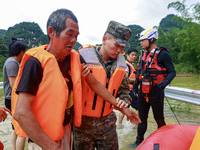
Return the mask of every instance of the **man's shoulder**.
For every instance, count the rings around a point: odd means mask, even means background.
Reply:
[[[20,63],[16,62],[18,61],[16,60],[12,57],[10,57],[5,61],[4,66],[6,66],[16,64],[18,65]]]

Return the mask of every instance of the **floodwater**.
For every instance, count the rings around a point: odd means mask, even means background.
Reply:
[[[199,113],[200,111],[200,107],[194,105],[178,102],[174,100],[166,99],[165,97],[164,108],[165,120],[167,124],[179,124],[179,122],[183,125],[200,125],[200,117]],[[117,129],[118,136],[119,142],[119,149],[122,150],[133,150],[127,147],[127,145],[132,143],[136,141],[135,140],[137,135],[137,129],[132,128],[135,126],[130,123],[131,122],[126,121],[126,117],[124,117],[123,124],[123,129]],[[186,88],[197,90],[200,90],[200,76],[195,76],[193,77],[177,77],[172,81],[171,86],[181,87]],[[9,115],[5,122],[0,123],[0,140],[4,145],[4,150],[10,150],[12,149],[10,137],[11,133],[11,116]],[[153,118],[153,116],[151,110],[150,111],[148,121],[148,126],[147,131],[145,134],[145,138],[146,138],[153,132],[157,129],[157,126]],[[4,99],[3,96],[0,100],[0,105],[4,107]],[[173,113],[170,108],[175,108],[174,113]],[[118,118],[119,111],[115,111]],[[27,150],[27,143],[25,149],[26,150]],[[169,101],[170,105],[168,103]]]

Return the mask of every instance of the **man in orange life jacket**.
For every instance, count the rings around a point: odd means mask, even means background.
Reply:
[[[84,59],[76,51],[72,49],[76,42],[79,32],[78,21],[75,15],[70,10],[64,9],[58,9],[51,14],[47,22],[47,31],[49,39],[49,45],[33,48],[27,51],[23,57],[17,78],[12,91],[12,112],[14,113],[14,117],[12,121],[18,135],[24,137],[29,137],[31,140],[30,145],[34,142],[35,146],[43,149],[54,150],[66,150],[70,149],[71,124],[70,123],[71,111],[72,105],[74,110],[73,121],[76,126],[80,126],[82,114],[82,98],[81,75],[90,86],[95,93],[99,94],[102,98],[111,103],[114,107],[118,108],[127,115],[131,122],[140,121],[136,114],[132,111],[124,107],[125,103],[121,103],[121,101],[116,100],[104,86],[98,82],[90,72],[89,68],[84,63]]]
[[[121,53],[125,47],[129,47],[128,41],[131,35],[131,30],[127,27],[119,23],[111,20],[102,40],[102,47],[95,47],[91,46],[82,48],[79,51],[89,66],[92,73],[98,81],[100,81],[114,96],[124,100],[125,102],[130,104],[131,100],[129,94],[129,90],[128,77],[125,70],[127,68],[124,57]],[[81,150],[95,149],[95,147],[98,149],[111,149],[113,150],[118,149],[118,140],[116,130],[116,116],[110,103],[106,102],[106,101],[95,94],[85,82],[83,82],[83,112],[82,123],[80,127],[74,126],[73,130],[74,140],[74,149],[76,150],[83,149]]]
[[[126,55],[127,57],[126,63],[128,67],[126,69],[127,75],[128,73],[129,81],[129,85],[130,91],[129,95],[131,96],[132,101],[130,105],[129,106],[131,105],[135,110],[136,108],[136,113],[138,114],[137,100],[137,96],[133,95],[133,85],[135,81],[136,75],[136,70],[134,66],[134,63],[137,57],[138,50],[134,47],[130,47],[127,51]],[[120,112],[119,114],[118,123],[118,129],[122,129],[122,123],[124,116],[125,115]]]
[[[134,90],[134,94],[138,92],[137,88],[139,83],[140,87],[138,97],[138,106],[139,116],[141,120],[141,124],[140,122],[137,129],[137,137],[136,142],[131,145],[135,147],[139,145],[144,139],[144,135],[147,129],[147,123],[148,113],[151,105],[154,117],[154,118],[159,128],[165,125],[163,108],[164,106],[164,90],[167,85],[172,81],[176,74],[169,52],[165,47],[157,47],[156,42],[158,38],[158,34],[157,30],[153,29],[148,29],[141,32],[139,38],[142,48],[146,50],[143,55],[140,59],[142,59],[138,64],[136,81],[133,88]]]

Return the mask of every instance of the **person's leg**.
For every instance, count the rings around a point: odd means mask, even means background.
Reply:
[[[131,89],[129,94],[132,100],[131,104],[130,104],[132,108],[133,108],[137,111],[135,111],[137,115],[139,115],[138,112],[138,106],[137,101],[138,97],[135,95],[133,95],[133,89],[132,91]],[[137,124],[136,123],[133,127],[133,129],[136,129],[137,128]]]
[[[116,130],[116,117],[115,112],[111,112],[110,114],[106,116],[101,118],[97,118],[97,130],[96,134],[95,134],[97,138],[96,139],[96,149],[99,150],[117,150],[119,149],[118,144],[118,138]]]
[[[120,112],[119,113],[118,122],[118,127],[119,129],[122,128],[122,123],[124,116],[125,115]]]
[[[15,132],[15,130],[12,130],[11,137],[12,149],[15,150],[16,150],[16,141],[18,136],[17,135]]]
[[[75,127],[77,126],[73,125],[73,146],[74,150],[90,150],[88,149],[94,150],[95,148],[95,134],[97,131],[96,126],[96,122],[94,117],[89,117],[83,116],[82,118],[82,122],[80,127]]]
[[[137,133],[137,138],[136,143],[139,145],[144,139],[144,135],[147,129],[147,123],[148,113],[150,108],[150,104],[146,102],[145,95],[140,92],[138,96],[138,105],[139,117],[141,121],[142,122],[138,124]]]
[[[16,143],[16,150],[24,150],[26,138],[25,137],[21,137],[17,136]]]
[[[137,104],[138,97],[135,95],[133,95],[133,89],[132,91],[131,89],[129,94],[132,100],[131,104],[130,104],[132,108],[136,109],[137,111],[138,109],[138,102]]]
[[[158,91],[155,93],[157,93],[156,97],[152,102],[151,104],[153,112],[154,118],[158,126],[159,129],[161,127],[167,124],[165,123],[164,118],[164,94],[163,90],[157,88],[157,87],[153,88],[156,89],[153,91]]]

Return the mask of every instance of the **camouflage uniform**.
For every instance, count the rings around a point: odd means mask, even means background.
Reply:
[[[116,129],[116,122],[117,118],[116,117],[115,112],[112,112],[106,116],[100,118],[94,117],[83,116],[82,119],[82,123],[80,127],[73,126],[74,145],[74,149],[77,150],[94,150],[96,146],[97,150],[118,150],[118,139]],[[108,26],[106,33],[113,35],[117,43],[123,46],[129,46],[127,42],[131,34],[131,32],[129,28],[119,23],[112,21],[111,21]],[[128,77],[126,74],[119,88],[117,95],[120,99],[122,99],[127,103],[131,104],[131,98],[129,95],[129,88]],[[99,51],[99,48],[96,48],[96,54],[98,57],[99,61],[102,65],[107,73],[107,76],[111,76],[112,74],[115,70],[117,66],[117,58],[108,60],[105,64],[104,62],[101,55],[98,51]]]

